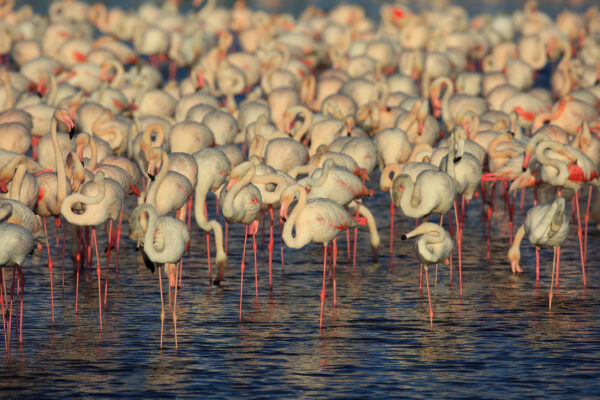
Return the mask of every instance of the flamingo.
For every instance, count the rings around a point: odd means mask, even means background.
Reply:
[[[124,198],[123,188],[114,180],[105,177],[103,172],[100,171],[94,175],[93,181],[88,182],[81,186],[79,193],[74,193],[69,195],[64,198],[60,210],[61,214],[69,223],[79,226],[92,226],[92,239],[94,243],[97,265],[100,328],[102,328],[101,284],[99,255],[97,243],[96,226],[109,220],[115,221],[119,218],[123,204]],[[82,209],[82,213],[77,213],[72,210],[76,207]]]
[[[465,200],[470,201],[480,184],[482,173],[481,165],[478,159],[469,153],[463,151],[465,141],[467,137],[466,131],[459,125],[454,126],[450,139],[450,145],[448,155],[444,158],[440,164],[440,169],[444,171],[456,181],[457,194],[461,195],[461,206],[460,225],[459,225],[456,200],[454,204],[457,233],[459,272],[459,285],[462,296],[462,238],[463,224],[465,209]],[[510,235],[512,239],[512,214],[509,223]]]
[[[354,226],[358,223],[365,224],[365,220],[352,218],[344,208],[334,201],[327,199],[315,199],[307,201],[306,189],[297,183],[287,187],[281,194],[281,201],[280,216],[284,223],[282,235],[285,244],[289,247],[297,249],[301,248],[312,242],[324,244],[323,281],[321,296],[320,329],[322,334],[323,324],[323,315],[325,295],[325,286],[327,259],[327,251],[328,243],[334,239],[340,232]],[[288,210],[291,203],[298,199],[298,203],[288,217]],[[334,291],[335,289],[335,271],[334,273]],[[295,236],[291,233],[295,230]]]
[[[0,301],[3,320],[6,314],[4,308],[4,300],[5,296],[4,289],[4,267],[17,267],[19,279],[21,286],[20,341],[22,343],[22,326],[23,304],[24,279],[21,269],[27,255],[33,251],[35,241],[31,232],[23,227],[19,225],[8,222],[2,222],[0,225],[0,280],[2,284],[0,295]],[[4,203],[0,205],[0,222],[13,211],[11,203]],[[7,340],[7,331],[5,326],[5,345],[8,353],[10,346],[10,338],[12,315],[12,299],[9,313],[8,338]]]
[[[219,200],[223,214],[228,223],[240,223],[246,225],[242,258],[241,264],[240,297],[240,304],[239,317],[241,321],[242,305],[243,283],[243,277],[245,266],[245,251],[248,234],[252,235],[255,263],[255,278],[257,275],[257,265],[256,258],[257,246],[255,236],[258,229],[258,222],[257,218],[261,208],[262,200],[261,194],[257,187],[250,183],[254,176],[256,167],[251,161],[246,161],[233,168],[229,175],[229,181],[225,190],[221,192]]]
[[[222,228],[218,221],[214,220],[208,220],[206,208],[206,197],[209,190],[215,192],[224,184],[231,169],[231,165],[227,157],[221,150],[214,148],[205,148],[193,154],[194,159],[198,165],[198,169],[203,172],[198,177],[194,196],[195,200],[194,207],[194,213],[197,224],[206,231],[207,247],[207,254],[209,269],[209,281],[212,281],[210,262],[210,244],[209,235],[211,230],[215,236],[216,254],[216,261],[218,273],[214,283],[218,284],[223,280],[226,267],[228,263],[227,256],[223,247],[223,233]]]
[[[65,197],[71,193],[71,185],[66,176],[65,167],[61,150],[59,144],[57,130],[58,120],[63,121],[69,130],[74,129],[74,123],[65,109],[59,109],[54,113],[50,135],[51,134],[55,162],[54,169],[55,172],[46,172],[36,176],[36,180],[38,185],[37,204],[37,214],[43,218],[44,224],[44,231],[46,235],[46,244],[48,255],[48,265],[51,285],[52,313],[52,320],[54,323],[53,300],[53,279],[52,268],[53,266],[50,254],[50,249],[46,224],[46,218],[51,216],[55,217],[55,221],[59,221],[61,205]]]
[[[425,268],[428,293],[430,324],[432,330],[433,328],[433,315],[428,277],[428,267],[433,264],[437,264],[443,261],[446,263],[448,258],[452,252],[454,245],[448,233],[440,225],[428,222],[424,222],[412,231],[400,237],[403,241],[416,236],[421,236],[415,243],[415,250],[417,257]]]
[[[529,241],[538,248],[542,246],[550,246],[554,247],[554,254],[552,270],[552,276],[549,297],[549,309],[551,309],[553,292],[555,269],[557,274],[557,285],[558,283],[558,273],[560,258],[560,247],[567,237],[569,229],[569,221],[568,217],[565,213],[565,199],[562,197],[557,197],[552,203],[535,206],[529,209],[526,216],[524,224],[518,230],[513,243],[508,252],[508,258],[511,264],[511,269],[513,273],[521,273],[523,272],[519,264],[520,258],[520,244],[524,236],[527,235]],[[539,258],[536,257],[536,280],[539,280]]]
[[[175,218],[168,216],[159,216],[155,206],[151,204],[139,204],[130,216],[129,236],[140,244],[145,255],[152,263],[163,263],[166,271],[168,265],[174,266],[180,262],[189,243],[190,237],[186,224]],[[161,335],[160,346],[162,349],[165,313],[164,308],[162,285],[162,274],[159,266],[158,270],[161,300]],[[175,334],[175,348],[178,344],[177,337],[177,314],[176,310],[177,290],[176,284],[173,310],[172,314]],[[143,214],[147,214],[147,221],[142,218]]]

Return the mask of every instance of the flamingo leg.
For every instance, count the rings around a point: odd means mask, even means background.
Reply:
[[[429,305],[430,326],[431,330],[433,330],[433,315],[431,299],[430,293],[430,289],[428,277],[428,266],[425,266],[425,272],[427,289]]]
[[[391,257],[393,253],[393,246],[394,226],[394,216],[395,212],[394,208],[394,204],[390,199],[390,237],[389,244],[390,242],[389,249],[389,253]]]
[[[46,222],[46,218],[44,217],[43,219],[44,231],[46,238],[46,243],[48,258],[48,267],[50,280],[51,292],[51,310],[52,326],[54,323],[54,309],[53,286],[53,265],[51,259],[47,227]]]
[[[240,268],[241,268],[240,289],[240,297],[239,316],[240,321],[241,319],[242,314],[243,282],[243,278],[245,266],[245,259],[246,247],[248,232],[248,225],[246,225],[243,252],[242,259]]]
[[[540,255],[540,248],[536,246],[535,250],[536,260],[536,286],[539,285],[539,271],[540,263],[539,265]]]
[[[423,264],[420,264],[420,268],[419,283],[419,292],[421,295],[422,291],[422,286],[423,268]]]
[[[592,185],[589,185],[588,196],[587,200],[586,213],[584,219],[585,224],[584,237],[584,262],[588,261],[587,260],[587,246],[588,230],[589,218],[590,210],[592,195]]]
[[[178,285],[176,283],[175,287],[175,290],[173,308],[172,314],[174,329],[175,345],[176,350],[178,346],[177,322],[177,314],[176,307],[177,303]],[[178,276],[178,269],[174,267],[175,271],[175,282],[177,282]],[[182,260],[179,261],[182,262]]]
[[[333,302],[334,308],[337,304],[337,290],[336,273],[337,251],[337,238],[335,238],[334,240],[333,238],[332,251],[332,270],[333,292]]]
[[[269,290],[272,291],[272,261],[273,257],[274,239],[273,229],[274,217],[273,209],[272,205],[268,205],[270,220],[269,245],[268,243],[269,259]]]
[[[59,234],[60,227],[61,223],[60,222],[60,218],[57,216],[54,217],[56,229],[56,248],[58,249],[60,245]]]
[[[94,243],[95,251],[96,255],[97,267],[98,291],[99,305],[99,312],[100,328],[102,331],[102,310],[101,287],[101,271],[99,259],[99,254],[98,250],[97,241],[96,227],[94,225],[92,228],[92,239]]]
[[[76,255],[76,295],[75,310],[76,314],[78,310],[78,292],[79,282],[80,266],[81,256],[79,252]]]
[[[206,232],[206,238],[207,258],[208,265],[209,279],[209,287],[212,282],[211,262],[210,243],[210,232]]]
[[[10,292],[11,292],[10,301],[9,318],[8,325],[8,354],[10,354],[10,348],[12,328],[12,321],[13,299],[14,292],[15,276],[15,269],[13,266],[12,277],[11,289]]]
[[[577,218],[578,226],[578,231],[577,231],[579,243],[580,251],[581,265],[582,271],[583,285],[586,286],[586,282],[585,261],[584,257],[583,238],[580,213],[579,199],[580,195],[578,190],[575,193],[574,200],[576,207]]]
[[[24,276],[22,272],[22,267],[18,265],[17,269],[18,273],[18,278],[19,276],[18,282],[20,282],[20,316],[19,337],[19,342],[22,343],[23,341],[22,331],[23,325],[23,309],[24,289],[25,283]]]
[[[458,252],[458,257],[459,279],[459,289],[460,297],[462,297],[462,249],[461,240],[462,233],[459,225],[459,221],[457,213],[457,203],[455,199],[454,204],[454,209],[456,228],[456,232]]]
[[[163,339],[164,323],[165,317],[164,304],[163,293],[162,274],[161,270],[162,266],[159,266],[158,269],[159,284],[161,300],[161,328],[160,343],[160,347],[162,350]]]
[[[105,282],[104,301],[104,305],[108,304],[107,303],[108,278],[109,268],[110,258],[111,246],[113,245],[112,240],[113,221],[109,220],[108,244],[106,255],[107,261],[106,265]]]
[[[253,242],[253,247],[254,263],[255,269],[254,267],[255,277],[255,292],[257,299],[258,297],[258,281],[257,260],[257,244],[255,234],[252,234]]]
[[[66,245],[65,247],[66,241],[66,226],[63,226],[62,229],[63,238],[62,243],[61,261],[62,279],[62,289],[64,293],[64,264],[66,249]]]
[[[280,218],[279,222],[280,234],[280,245],[281,261],[282,271],[284,271],[284,250],[282,234],[283,222]]]
[[[348,230],[346,230],[347,252],[347,259],[350,260],[351,258],[351,253],[350,236],[350,231]]]
[[[448,212],[448,224],[451,237],[453,237],[453,226],[451,212]],[[449,271],[450,280],[449,278],[451,284],[453,280],[453,259],[451,254],[450,258]]]
[[[437,287],[438,269],[438,264],[436,264],[435,274],[434,285],[434,302],[437,294]]]
[[[122,222],[123,210],[124,206],[122,205],[119,217],[119,221],[117,231],[116,252],[115,258],[116,268],[116,273],[118,277],[119,256],[120,252],[120,239],[122,226]]]
[[[560,262],[560,246],[557,247],[556,266],[556,286],[558,292],[559,284],[559,280]]]
[[[555,246],[553,253],[552,275],[549,295],[549,310],[551,310],[553,294],[554,278],[556,263],[557,248]]]
[[[3,325],[3,330],[5,346],[5,353],[9,352],[8,351],[7,339],[6,322],[5,315],[6,317],[4,301],[5,297],[5,285],[3,269],[1,267],[0,269],[0,284],[1,282],[0,291],[0,308],[2,315],[1,314]]]
[[[325,292],[326,272],[327,252],[327,248],[328,246],[325,242],[324,247],[324,253],[323,272],[323,276],[322,289],[320,299],[321,299],[320,318],[320,332],[322,335],[323,331],[323,314],[324,308]]]

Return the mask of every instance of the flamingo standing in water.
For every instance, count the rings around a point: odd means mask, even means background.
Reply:
[[[415,250],[417,257],[425,268],[429,305],[429,310],[431,329],[433,329],[433,316],[428,277],[428,267],[433,264],[437,264],[442,261],[446,262],[452,252],[454,244],[448,233],[440,226],[434,223],[424,222],[412,231],[406,234],[401,236],[401,240],[406,240],[415,236],[421,236],[415,243]]]
[[[551,309],[552,301],[555,269],[558,273],[560,258],[560,247],[567,237],[569,229],[569,221],[568,217],[565,213],[565,198],[559,197],[549,204],[535,206],[528,210],[524,224],[518,230],[513,243],[508,252],[508,258],[511,264],[511,269],[513,273],[519,273],[523,272],[519,264],[520,256],[520,244],[523,237],[526,233],[529,241],[537,247],[546,246],[552,246],[554,250],[553,266],[549,297],[549,309]],[[536,274],[539,280],[539,259],[537,259],[538,263],[536,266]]]
[[[92,239],[94,243],[97,265],[100,328],[102,329],[101,283],[99,253],[97,243],[96,226],[110,220],[115,221],[119,218],[124,199],[124,193],[122,187],[115,181],[109,178],[105,179],[103,171],[99,171],[94,177],[92,181],[88,182],[81,186],[79,193],[74,193],[65,197],[63,200],[60,211],[62,216],[71,224],[79,226],[92,226]],[[74,207],[83,211],[80,214],[73,211]],[[77,274],[77,280],[79,275],[79,268]]]
[[[55,172],[45,172],[35,177],[38,184],[37,213],[43,218],[44,232],[46,236],[46,244],[48,255],[48,265],[50,278],[51,290],[52,323],[54,321],[53,280],[52,270],[53,266],[51,258],[46,221],[47,217],[54,216],[58,227],[60,219],[60,211],[63,199],[71,192],[70,183],[66,177],[65,166],[62,153],[60,148],[57,130],[58,121],[63,121],[70,132],[74,127],[74,123],[65,109],[59,109],[54,113],[51,128],[51,136],[55,159]]]
[[[20,343],[22,339],[23,294],[25,284],[21,268],[27,255],[33,251],[35,241],[31,232],[20,225],[8,222],[2,222],[0,225],[0,300],[3,323],[6,314],[4,308],[6,294],[4,291],[4,267],[16,267],[18,271],[19,281],[21,285],[20,332]],[[5,347],[8,355],[10,344],[10,339],[12,315],[12,299],[10,308],[9,317],[8,331],[4,325],[5,343]],[[13,212],[13,207],[9,202],[0,204],[0,222]]]
[[[130,238],[137,241],[143,248],[142,250],[147,258],[153,263],[159,263],[164,264],[165,270],[169,264],[174,265],[178,264],[182,258],[190,239],[186,224],[180,220],[169,216],[159,216],[154,205],[150,204],[140,204],[134,211],[130,218],[129,233]],[[162,274],[159,266],[158,271],[161,300],[161,336],[160,345],[162,349],[165,313],[164,308],[162,284]],[[172,316],[174,325],[175,343],[176,349],[178,344],[177,335],[177,315],[176,311],[177,289],[176,284]],[[143,219],[143,214],[147,214],[147,220]],[[152,263],[152,272],[154,271]]]
[[[257,276],[257,246],[255,236],[258,229],[258,222],[257,218],[261,208],[262,198],[259,189],[250,182],[254,176],[256,167],[251,161],[247,161],[240,164],[233,169],[230,174],[230,178],[225,191],[221,193],[219,200],[223,214],[228,223],[240,223],[246,225],[242,258],[241,265],[240,300],[240,307],[239,316],[241,320],[243,285],[243,277],[245,266],[245,251],[248,234],[252,235],[255,264],[255,276]]]
[[[307,201],[306,189],[297,183],[287,187],[281,194],[280,218],[285,221],[282,234],[283,240],[288,247],[299,249],[312,242],[324,244],[323,281],[321,296],[320,329],[322,334],[323,322],[323,314],[325,295],[325,290],[327,251],[328,243],[335,238],[342,231],[354,226],[358,223],[363,225],[367,222],[362,218],[352,218],[342,206],[330,199],[315,199]],[[299,202],[288,217],[288,208],[295,199]],[[291,233],[295,230],[295,236]]]
[[[204,148],[194,153],[193,156],[198,166],[199,174],[195,190],[194,209],[194,213],[197,224],[206,232],[208,265],[209,269],[209,281],[212,281],[210,255],[210,231],[212,230],[215,238],[216,254],[216,262],[218,270],[217,276],[214,283],[218,284],[223,280],[228,261],[223,245],[223,229],[217,220],[208,220],[206,204],[206,197],[209,190],[215,192],[224,184],[231,169],[231,165],[227,157],[221,150],[214,148]]]

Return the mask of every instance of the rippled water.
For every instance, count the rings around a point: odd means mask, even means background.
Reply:
[[[590,228],[587,288],[582,285],[575,227],[562,251],[560,289],[554,299],[552,312],[548,311],[548,288],[551,270],[552,250],[543,249],[540,288],[535,287],[535,261],[533,247],[523,244],[524,275],[511,275],[506,256],[508,241],[503,234],[503,213],[494,216],[491,261],[486,261],[484,228],[480,219],[481,203],[478,199],[469,206],[464,235],[464,294],[459,296],[456,266],[451,284],[447,265],[439,268],[435,290],[433,268],[430,277],[434,308],[434,330],[429,329],[427,291],[419,292],[419,268],[411,244],[398,240],[400,234],[412,229],[413,223],[398,217],[393,257],[389,256],[388,196],[381,193],[365,202],[375,212],[382,236],[379,263],[372,263],[366,231],[360,231],[357,268],[347,262],[345,240],[340,240],[340,263],[337,270],[338,304],[333,308],[331,284],[327,289],[324,334],[319,335],[319,296],[322,273],[322,248],[316,244],[300,251],[285,250],[285,272],[276,253],[272,294],[268,293],[267,252],[268,226],[263,240],[259,229],[259,297],[254,296],[253,262],[247,263],[242,320],[238,321],[239,267],[243,231],[240,225],[230,229],[230,269],[222,287],[208,286],[204,234],[194,227],[191,251],[184,261],[183,286],[177,297],[179,348],[175,351],[171,315],[167,312],[164,349],[159,350],[160,304],[158,277],[143,266],[131,241],[124,241],[118,277],[112,265],[102,333],[99,328],[95,272],[81,276],[78,314],[74,313],[75,277],[70,261],[66,261],[64,290],[61,286],[60,261],[55,270],[56,320],[53,328],[50,321],[49,280],[43,256],[34,256],[24,269],[27,281],[24,316],[24,342],[19,345],[15,330],[11,360],[0,362],[0,386],[2,395],[87,396],[149,396],[266,397],[372,397],[393,394],[422,398],[441,394],[445,397],[583,397],[597,395],[600,355],[598,229]],[[53,248],[55,260],[61,252]]]

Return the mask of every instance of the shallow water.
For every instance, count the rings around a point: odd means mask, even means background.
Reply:
[[[104,329],[99,331],[96,274],[81,275],[78,313],[74,313],[75,277],[70,260],[66,261],[64,290],[61,284],[60,251],[53,247],[55,262],[55,325],[51,326],[48,275],[43,255],[33,257],[24,268],[26,279],[23,344],[14,330],[11,360],[0,362],[0,386],[5,396],[70,396],[77,394],[102,397],[167,396],[248,397],[370,397],[393,394],[421,398],[443,393],[445,397],[589,397],[597,394],[600,355],[598,229],[590,227],[587,288],[582,285],[575,225],[561,255],[560,290],[555,296],[551,313],[547,310],[552,251],[543,249],[540,287],[535,286],[535,256],[531,245],[522,245],[524,275],[511,275],[506,256],[508,241],[503,233],[504,219],[501,209],[493,221],[491,261],[486,260],[480,199],[472,202],[465,220],[463,294],[460,298],[456,265],[451,284],[448,266],[440,266],[436,286],[433,267],[430,271],[431,294],[434,301],[434,330],[429,329],[427,290],[419,291],[419,269],[411,243],[401,242],[399,236],[412,228],[413,223],[397,216],[393,258],[389,254],[388,196],[381,193],[365,202],[375,212],[382,236],[379,263],[372,263],[367,231],[360,229],[357,268],[347,261],[345,240],[340,236],[340,262],[337,269],[338,305],[332,306],[332,288],[328,281],[323,336],[319,332],[319,296],[322,274],[322,248],[316,244],[300,251],[285,250],[285,272],[281,269],[279,253],[274,256],[273,292],[269,295],[266,245],[268,238],[268,225],[263,239],[259,228],[259,297],[255,297],[252,252],[246,267],[242,322],[238,320],[240,263],[243,227],[234,225],[230,231],[230,267],[222,287],[208,286],[204,234],[194,227],[190,254],[184,260],[183,286],[177,297],[179,348],[175,351],[171,315],[167,309],[164,347],[160,351],[160,302],[157,273],[152,274],[139,259],[133,243],[124,239],[118,276],[111,264],[108,303],[104,310]],[[105,247],[105,234],[100,232],[101,248]]]
[[[523,275],[512,275],[506,256],[509,241],[505,232],[506,218],[502,208],[494,215],[490,261],[486,259],[485,225],[481,217],[481,200],[473,200],[465,220],[463,260],[463,293],[460,297],[456,262],[451,281],[448,266],[439,266],[437,284],[433,267],[429,274],[434,313],[434,329],[430,331],[426,286],[419,290],[419,267],[411,244],[399,240],[400,234],[412,230],[414,223],[397,215],[393,256],[389,254],[389,197],[382,192],[364,202],[376,215],[382,239],[378,263],[373,263],[366,229],[360,229],[356,268],[347,260],[345,239],[340,234],[340,253],[337,271],[338,305],[333,308],[331,283],[328,279],[324,333],[319,334],[319,299],[322,275],[322,247],[314,245],[299,251],[285,249],[285,271],[281,265],[276,241],[272,294],[268,288],[267,254],[268,226],[259,230],[259,294],[255,296],[252,251],[246,263],[243,318],[238,319],[241,248],[244,228],[234,225],[230,231],[230,265],[225,282],[219,287],[209,285],[204,232],[193,226],[191,251],[184,260],[183,284],[177,298],[179,348],[175,351],[171,313],[167,307],[164,348],[160,349],[160,300],[157,274],[146,269],[132,241],[123,239],[119,272],[115,274],[114,257],[110,268],[108,305],[103,308],[103,331],[99,329],[96,278],[93,268],[80,276],[79,309],[75,314],[75,274],[68,256],[65,262],[63,288],[59,248],[52,246],[55,289],[55,324],[51,325],[49,283],[45,252],[30,258],[24,268],[26,280],[22,344],[18,343],[18,331],[13,331],[11,359],[0,359],[0,397],[157,397],[274,398],[319,397],[358,398],[395,395],[413,398],[449,397],[508,398],[539,397],[543,398],[596,397],[600,368],[600,271],[598,229],[590,226],[587,287],[582,286],[576,226],[573,219],[569,238],[562,250],[559,292],[555,293],[552,312],[547,311],[552,249],[541,250],[541,282],[536,288],[534,250],[525,240],[522,246]],[[462,2],[474,11],[502,11],[506,5],[496,1],[470,2]],[[564,2],[543,2],[554,14]],[[268,8],[269,1],[255,1],[248,4]],[[105,232],[100,233],[100,250],[106,247]],[[373,176],[369,187],[377,188],[378,176]],[[46,2],[32,2],[40,11]],[[286,2],[286,12],[298,10]],[[369,8],[369,15],[377,16],[377,9]],[[329,1],[311,2],[326,7]],[[214,213],[214,203],[209,201],[209,212]],[[101,257],[104,283],[105,257]],[[522,221],[523,213],[517,212],[517,222]]]

